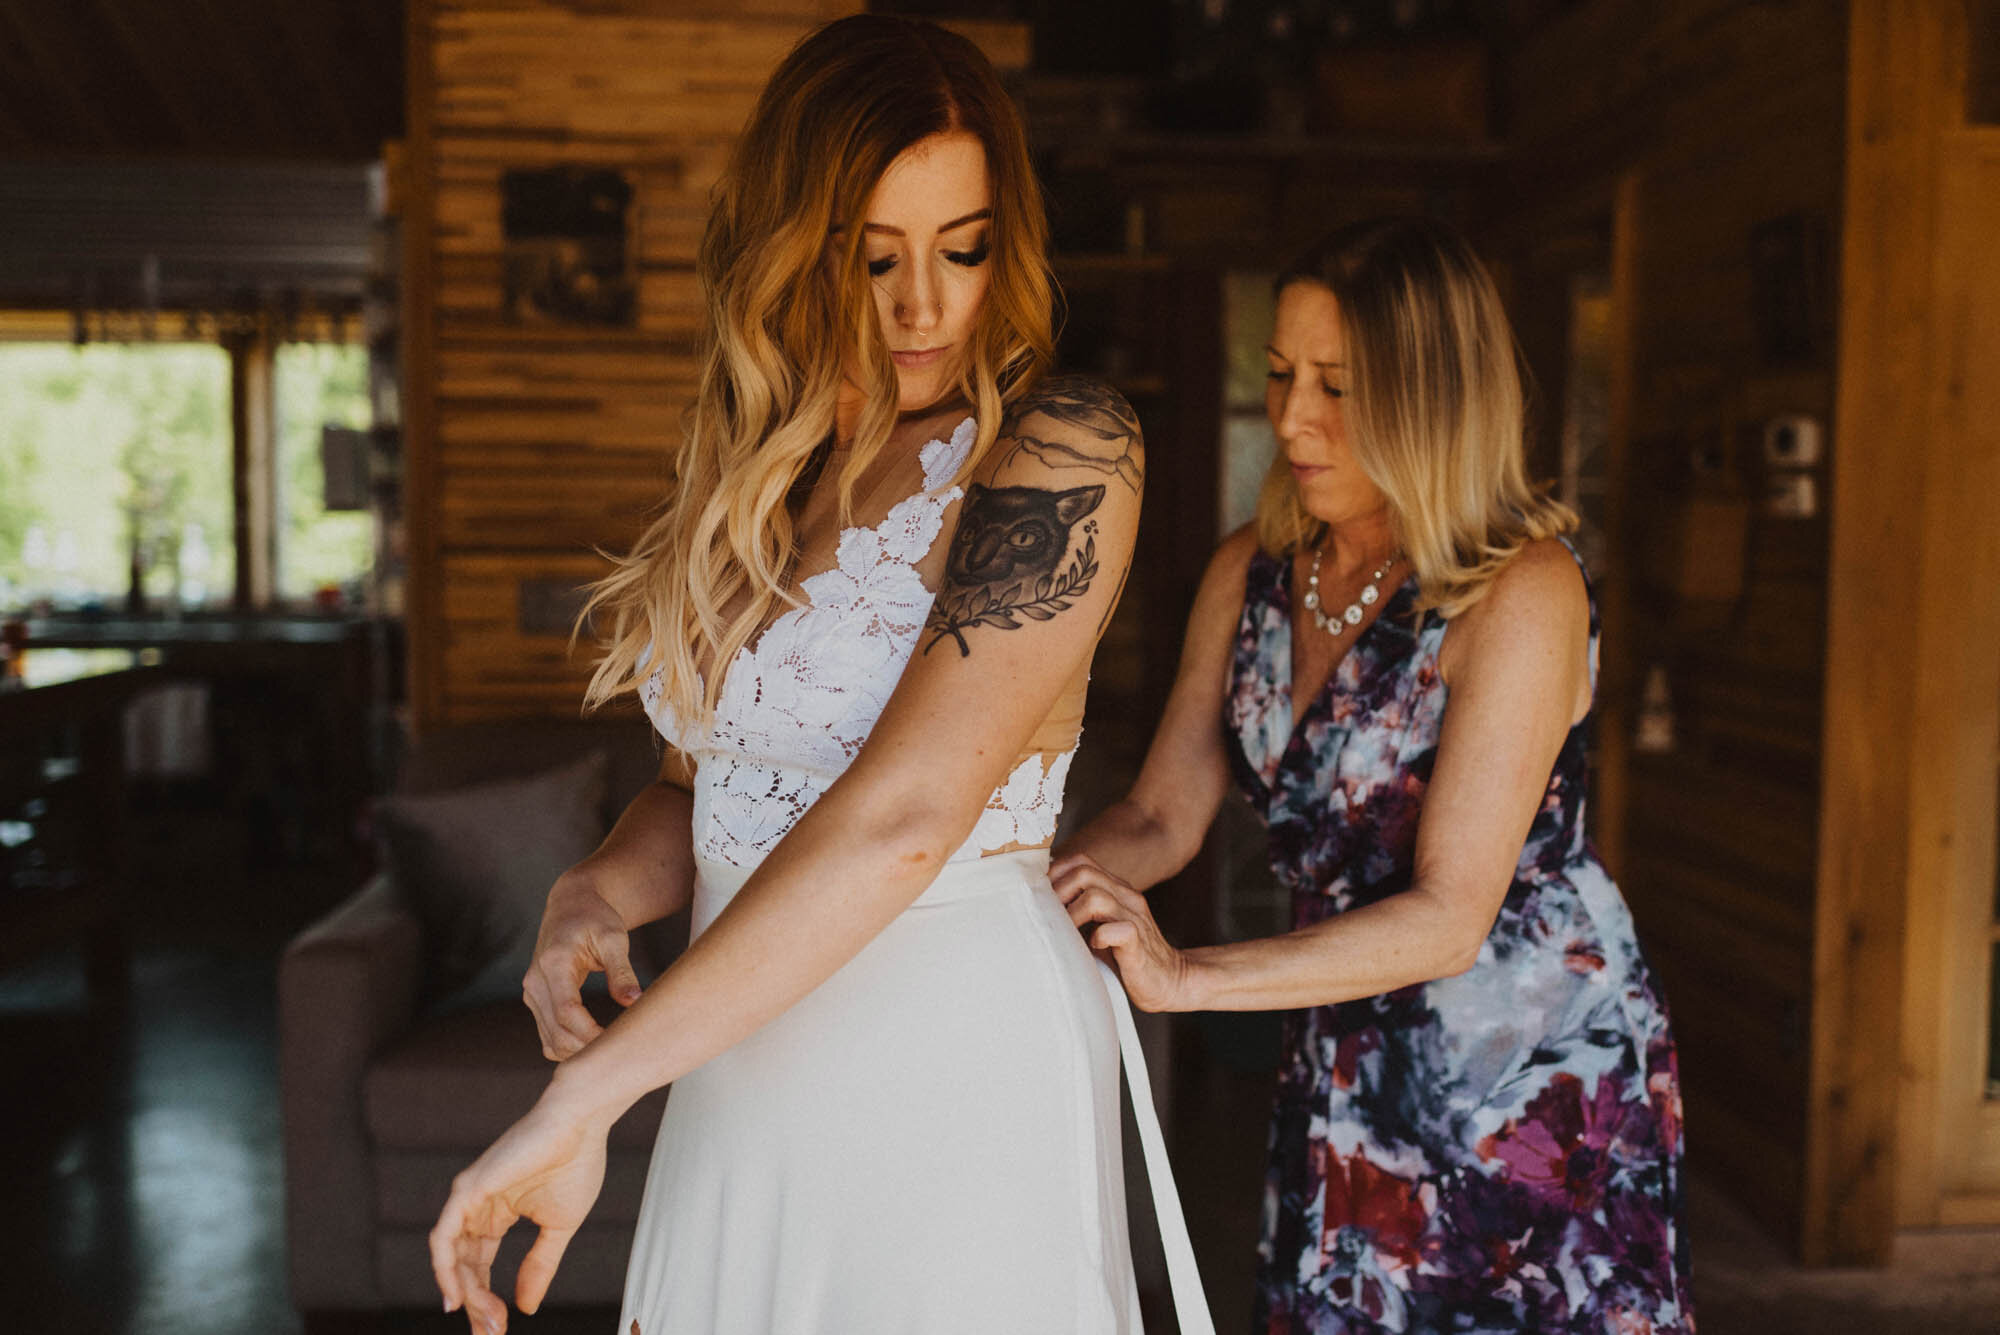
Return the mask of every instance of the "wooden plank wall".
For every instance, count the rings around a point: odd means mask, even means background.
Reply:
[[[1666,988],[1681,1042],[1691,1160],[1697,1173],[1724,1186],[1782,1238],[1801,1236],[1828,541],[1826,518],[1778,519],[1759,514],[1758,428],[1777,414],[1805,413],[1826,425],[1833,413],[1832,259],[1811,276],[1813,347],[1779,361],[1758,340],[1751,240],[1759,223],[1798,215],[1811,242],[1837,238],[1842,183],[1845,7],[1702,0],[1662,7],[1647,0],[1586,0],[1533,31],[1510,56],[1507,104],[1519,169],[1498,221],[1524,255],[1554,228],[1621,216],[1629,366],[1628,448],[1613,510],[1622,517],[1614,582],[1632,592],[1608,630],[1601,719],[1629,730],[1648,669],[1664,666],[1672,689],[1679,743],[1667,754],[1636,754],[1605,793],[1622,792],[1622,810],[1604,814],[1619,835],[1616,870]],[[1749,509],[1741,596],[1727,601],[1685,599],[1657,560],[1696,495]],[[1697,448],[1717,463],[1701,476],[1689,464]],[[1560,366],[1539,376],[1560,385]],[[1545,404],[1547,431],[1561,424]]]
[[[410,484],[412,706],[417,727],[497,716],[575,713],[588,667],[583,649],[572,660],[563,635],[521,629],[522,583],[580,582],[603,568],[591,548],[626,549],[663,493],[668,456],[695,385],[699,298],[693,266],[710,190],[768,72],[805,31],[859,5],[839,0],[590,0],[413,0],[410,9],[410,200],[406,217],[406,407]],[[500,176],[508,168],[571,164],[624,168],[636,189],[638,316],[629,330],[510,323],[503,306]]]

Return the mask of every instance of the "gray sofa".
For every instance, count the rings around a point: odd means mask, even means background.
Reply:
[[[519,1001],[437,1014],[423,1006],[428,951],[423,926],[385,872],[289,943],[279,968],[280,1066],[286,1177],[289,1269],[294,1305],[305,1312],[433,1306],[438,1300],[428,1267],[426,1235],[448,1192],[450,1179],[534,1102],[550,1075],[532,1019]],[[644,721],[628,718],[613,723],[542,721],[471,725],[426,733],[403,763],[399,792],[437,792],[485,780],[530,775],[601,748],[610,756],[607,822],[656,774],[658,759]],[[571,1244],[547,1299],[551,1306],[617,1302],[652,1143],[667,1093],[660,1090],[636,1106],[612,1131],[605,1187],[590,1220]],[[643,979],[665,965],[685,941],[685,914],[640,934],[633,953]],[[529,1230],[521,1226],[503,1248],[495,1272],[496,1290],[507,1294]]]

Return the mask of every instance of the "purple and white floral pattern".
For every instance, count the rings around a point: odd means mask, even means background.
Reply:
[[[1694,1330],[1681,1206],[1681,1112],[1675,1052],[1663,998],[1638,947],[1628,909],[1585,837],[1586,720],[1566,738],[1498,919],[1469,972],[1372,998],[1289,1013],[1271,1131],[1254,1323],[1258,1335],[1348,1335],[1531,1332],[1688,1335]],[[1250,565],[1224,720],[1235,778],[1268,827],[1271,867],[1293,896],[1295,926],[1304,926],[1409,888],[1416,834],[1448,696],[1437,662],[1446,623],[1435,613],[1413,614],[1416,584],[1406,580],[1292,727],[1290,560],[1257,554]],[[1599,624],[1592,602],[1590,654],[1595,674]]]

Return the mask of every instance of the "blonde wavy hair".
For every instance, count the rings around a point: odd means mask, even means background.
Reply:
[[[1296,282],[1320,283],[1337,298],[1344,333],[1346,382],[1342,407],[1349,441],[1362,470],[1387,498],[1393,527],[1420,583],[1419,607],[1452,617],[1479,601],[1501,570],[1528,542],[1572,532],[1579,521],[1570,509],[1527,482],[1524,460],[1524,396],[1516,343],[1491,279],[1462,235],[1440,222],[1422,218],[1381,218],[1342,227],[1309,247],[1275,281],[1277,292]],[[1320,542],[1328,526],[1306,512],[1295,480],[1281,450],[1261,487],[1255,520],[1260,546],[1275,556]]]
[[[633,691],[657,669],[664,703],[689,723],[712,717],[723,671],[778,605],[797,601],[783,586],[797,547],[792,499],[826,464],[845,372],[853,370],[866,396],[838,485],[842,523],[850,518],[855,483],[879,455],[898,417],[898,387],[865,269],[859,212],[896,156],[931,135],[962,129],[983,142],[991,191],[990,280],[956,385],[977,414],[978,434],[968,472],[996,439],[1004,408],[1044,372],[1052,360],[1054,283],[1047,257],[1047,218],[1018,111],[983,54],[970,41],[926,22],[859,14],[833,22],[802,39],[768,81],[720,179],[696,264],[706,309],[698,396],[685,417],[667,501],[628,554],[591,587],[577,628],[595,627],[602,653],[585,693],[586,711]]]

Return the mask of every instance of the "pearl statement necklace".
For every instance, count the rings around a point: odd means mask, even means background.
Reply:
[[[1393,554],[1374,570],[1355,601],[1331,618],[1322,609],[1322,601],[1319,588],[1321,560],[1324,546],[1323,542],[1315,551],[1309,576],[1309,587],[1302,601],[1320,630],[1337,635],[1361,624],[1367,608],[1379,600],[1381,593],[1380,584],[1388,573],[1403,557],[1400,551]]]

